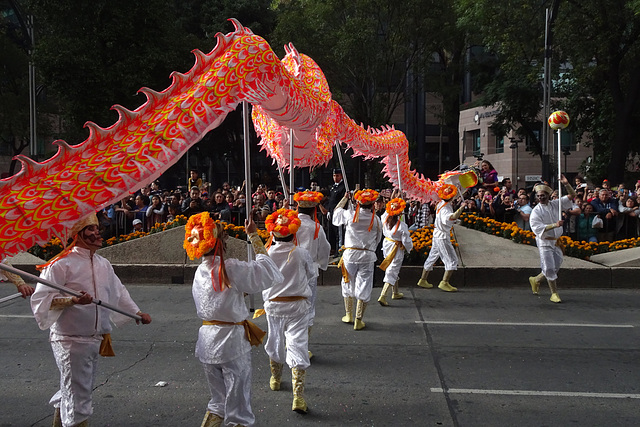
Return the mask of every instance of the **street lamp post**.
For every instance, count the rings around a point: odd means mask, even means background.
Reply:
[[[518,144],[523,141],[522,140],[514,137],[510,137],[511,144],[509,147],[510,149],[515,150],[516,155],[516,159],[515,184],[516,189],[520,188],[519,187],[519,169],[518,171],[519,163],[519,155]]]

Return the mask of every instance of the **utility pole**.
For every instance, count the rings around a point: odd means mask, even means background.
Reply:
[[[549,138],[550,131],[547,122],[550,112],[551,74],[552,40],[552,24],[556,17],[559,4],[559,0],[553,0],[550,10],[548,7],[545,12],[545,38],[544,61],[543,94],[543,113],[541,135],[541,140],[542,152],[541,156],[542,168],[542,178],[544,181],[551,182],[550,149]]]

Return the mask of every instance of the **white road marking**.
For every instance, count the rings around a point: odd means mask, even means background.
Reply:
[[[516,322],[481,322],[459,321],[436,321],[426,320],[424,321],[414,321],[418,324],[431,324],[454,325],[483,325],[506,326],[538,326],[561,327],[584,327],[607,328],[634,328],[634,325],[624,324],[596,324],[564,323],[538,323]]]
[[[0,318],[34,318],[34,316],[32,315],[0,315]]]
[[[546,396],[569,397],[603,398],[608,398],[625,399],[629,398],[634,399],[640,399],[640,394],[616,393],[600,393],[578,392],[543,391],[527,390],[493,390],[471,389],[448,389],[446,393],[453,394],[473,394],[496,395],[507,395],[530,396]],[[441,388],[431,388],[431,392],[440,393],[445,391]]]

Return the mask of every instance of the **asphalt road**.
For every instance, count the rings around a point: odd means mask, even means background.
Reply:
[[[450,294],[435,289],[425,290],[406,283],[404,300],[391,300],[391,307],[382,307],[373,299],[365,314],[366,329],[357,331],[339,321],[344,309],[338,286],[321,287],[310,348],[315,356],[307,373],[306,397],[311,412],[305,416],[291,412],[290,374],[285,370],[281,392],[269,391],[268,359],[262,347],[253,350],[253,407],[259,426],[294,425],[355,426],[640,426],[640,290],[559,289],[564,302],[558,305],[548,302],[548,289],[540,297],[531,295],[525,283],[522,288],[473,288]],[[116,358],[102,358],[94,395],[94,414],[90,421],[91,426],[199,426],[208,400],[207,384],[193,352],[199,325],[188,286],[128,286],[133,297],[154,318],[152,325],[127,325],[113,333]],[[0,426],[51,426],[53,409],[47,403],[57,388],[58,376],[45,331],[39,330],[25,301],[20,299],[0,304],[0,413]],[[11,287],[2,287],[1,298],[14,292]],[[376,300],[381,288],[373,289]],[[168,383],[163,387],[154,386],[161,381]],[[264,316],[257,323],[265,327]]]

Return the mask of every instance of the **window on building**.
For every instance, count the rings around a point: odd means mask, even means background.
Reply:
[[[566,131],[561,131],[561,147],[562,151],[568,150],[571,151],[576,151],[577,147],[573,133]],[[558,141],[558,133],[554,131],[553,135],[553,139],[554,147],[557,147]]]
[[[495,136],[495,152],[498,153],[503,153],[504,151],[504,136]]]
[[[473,156],[479,156],[481,152],[481,139],[480,130],[479,129],[470,131],[472,142]]]

